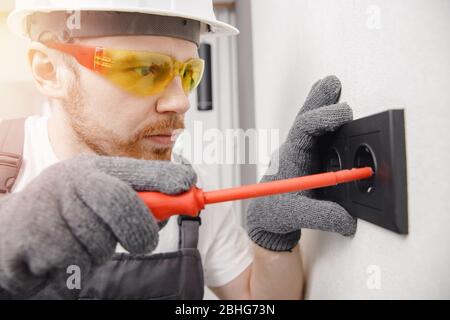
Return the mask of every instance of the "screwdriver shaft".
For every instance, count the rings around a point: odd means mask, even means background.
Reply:
[[[371,167],[362,168],[349,170],[343,170],[336,172],[331,172],[307,176],[288,179],[277,181],[261,183],[250,185],[208,192],[204,192],[205,204],[210,204],[231,201],[267,196],[284,193],[294,192],[314,189],[332,186],[342,183],[369,178],[373,175],[373,171]]]

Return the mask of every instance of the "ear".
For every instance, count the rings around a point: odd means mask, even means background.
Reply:
[[[61,57],[55,52],[41,43],[37,42],[31,42],[28,47],[28,57],[33,78],[37,87],[40,92],[49,98],[57,99],[61,99],[67,96],[67,91],[68,89],[66,85],[67,81],[63,81],[63,75],[67,72],[63,72],[57,68],[65,68]]]

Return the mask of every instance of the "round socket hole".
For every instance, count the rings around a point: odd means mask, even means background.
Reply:
[[[368,194],[375,192],[375,184],[376,164],[375,157],[372,151],[369,146],[365,145],[360,145],[355,153],[354,164],[355,168],[371,167],[375,173],[374,176],[369,179],[361,180],[356,182],[358,189],[362,192]]]
[[[334,148],[328,151],[326,163],[326,171],[329,172],[335,172],[341,170],[342,168],[341,160],[338,151]]]

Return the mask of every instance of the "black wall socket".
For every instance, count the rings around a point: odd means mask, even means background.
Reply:
[[[408,234],[407,195],[407,175],[405,141],[404,110],[390,110],[385,112],[357,120],[344,125],[337,131],[321,138],[319,143],[322,162],[322,171],[337,171],[343,169],[371,166],[375,172],[374,178],[317,190],[319,198],[337,202],[349,211],[353,216],[367,221],[401,234]]]

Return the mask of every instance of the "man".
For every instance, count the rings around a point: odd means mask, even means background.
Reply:
[[[226,205],[206,209],[199,219],[172,218],[167,221],[157,221],[135,191],[156,191],[168,194],[181,194],[195,185],[208,186],[189,164],[172,162],[173,135],[184,126],[184,116],[189,108],[188,94],[200,83],[204,63],[199,60],[197,50],[201,33],[235,34],[237,30],[215,19],[211,0],[143,1],[129,7],[122,1],[78,0],[75,7],[57,7],[48,1],[18,2],[17,9],[10,17],[10,25],[31,39],[28,52],[31,71],[37,87],[49,100],[52,112],[50,117],[29,117],[24,124],[24,147],[14,153],[24,154],[20,174],[7,179],[5,191],[12,191],[0,199],[0,293],[4,298],[123,299],[202,299],[204,282],[222,299],[301,299],[303,286],[303,270],[298,243],[301,228],[311,228],[351,235],[356,231],[356,221],[336,203],[313,200],[310,193],[293,193],[253,200],[246,214],[248,237],[234,222],[230,207]],[[345,104],[337,104],[342,86],[336,77],[328,77],[315,85],[298,115],[286,141],[275,156],[272,165],[279,165],[277,172],[263,177],[263,181],[295,177],[313,172],[316,141],[319,135],[334,130],[352,118],[351,109]],[[80,9],[80,28],[71,29],[67,10]],[[81,285],[68,281],[70,270],[81,271]],[[11,150],[2,150],[11,161]],[[11,133],[5,146],[17,145],[11,142]],[[16,122],[8,130],[16,130]]]

